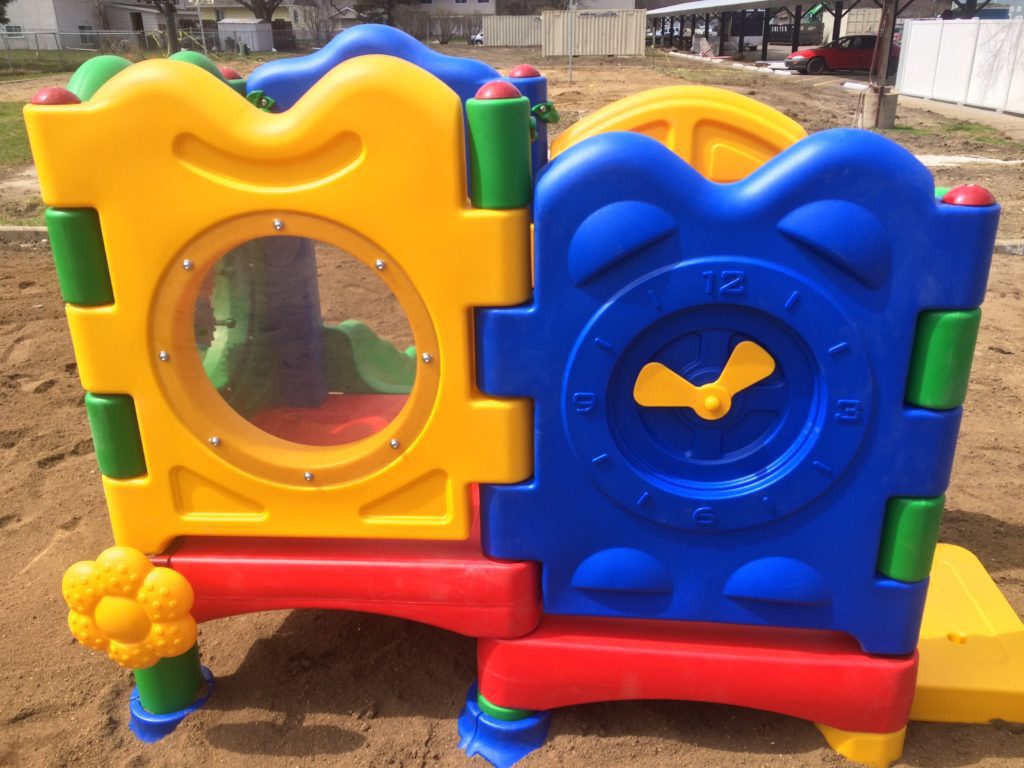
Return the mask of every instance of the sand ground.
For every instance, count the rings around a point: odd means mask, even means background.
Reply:
[[[127,731],[129,676],[100,655],[78,648],[67,631],[58,580],[67,565],[96,555],[112,542],[74,359],[50,255],[41,248],[0,246],[0,576],[6,587],[0,594],[0,658],[6,660],[0,678],[0,765],[33,766],[403,766],[471,766],[458,748],[454,721],[474,672],[474,641],[432,628],[385,617],[314,611],[236,617],[203,625],[200,642],[204,661],[218,676],[218,689],[207,707],[159,745],[142,746]],[[1017,612],[1024,613],[1024,369],[1024,258],[995,257],[941,539],[968,547],[982,559]],[[549,744],[520,763],[526,768],[561,766],[808,766],[842,765],[809,723],[761,712],[695,703],[632,702],[571,708],[555,714]],[[527,54],[487,49],[481,54],[501,68],[529,59],[551,77],[553,99],[569,123],[600,105],[641,89],[685,81],[708,82],[710,70],[661,59],[627,63],[599,60],[576,64],[576,82],[568,84],[564,67]],[[1021,766],[1024,755],[1024,726],[950,726],[913,723],[901,764],[924,768]],[[856,96],[820,79],[769,78],[740,71],[713,76],[790,114],[813,130],[850,123]],[[982,140],[932,112],[908,108],[894,137],[917,152],[1024,159],[1024,146]],[[1024,188],[1020,165],[955,167],[935,173],[942,184],[976,181],[990,187],[1005,207],[1000,238],[1024,237]],[[0,85],[0,99],[27,99],[40,83],[20,92]]]

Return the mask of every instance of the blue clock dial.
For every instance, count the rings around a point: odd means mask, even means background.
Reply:
[[[679,264],[637,282],[603,306],[576,342],[566,379],[564,420],[571,442],[594,482],[621,506],[660,523],[697,530],[723,530],[762,524],[805,506],[836,481],[855,454],[870,418],[871,370],[855,331],[832,303],[794,274],[748,258]],[[750,355],[760,369],[744,378],[741,359]]]

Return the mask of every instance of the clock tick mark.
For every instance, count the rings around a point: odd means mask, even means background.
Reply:
[[[647,297],[650,302],[659,312],[662,311],[662,304],[660,299],[656,292],[652,289],[647,291]]]
[[[597,346],[607,351],[611,351],[615,348],[610,342],[600,337],[595,337],[594,342]]]
[[[845,342],[840,342],[828,348],[828,353],[833,356],[838,356],[849,349],[849,344]]]
[[[607,453],[603,453],[593,457],[591,460],[592,464],[597,465],[607,461],[609,459],[609,455]]]
[[[828,476],[832,476],[833,472],[830,466],[820,461],[815,460],[812,464],[813,467],[823,474]]]
[[[636,502],[637,506],[643,506],[647,502],[650,497],[650,493],[644,490],[638,498]]]
[[[794,311],[800,299],[800,291],[794,291],[788,298],[784,304],[784,308],[788,311]]]

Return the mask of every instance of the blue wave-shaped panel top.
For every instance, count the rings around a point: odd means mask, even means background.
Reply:
[[[513,83],[533,106],[547,101],[547,80],[543,76],[508,78],[484,62],[439,53],[399,29],[383,25],[362,24],[340,33],[321,49],[306,56],[270,61],[255,69],[246,82],[247,93],[259,91],[274,100],[272,111],[281,112],[290,108],[318,81],[332,69],[345,61],[364,55],[388,55],[410,62],[435,76],[456,92],[463,103],[474,96],[481,86],[491,81],[500,80]],[[547,162],[547,137],[546,124],[538,120],[538,135],[532,151],[534,170],[538,171]]]
[[[435,51],[401,30],[383,25],[363,24],[352,28],[336,36],[323,48],[306,56],[272,61],[258,67],[247,80],[247,92],[260,90],[275,100],[274,111],[283,111],[293,106],[310,87],[340,63],[359,56],[379,54],[397,57],[419,66],[437,77],[458,93],[463,101],[472,97],[481,85],[492,80],[504,79],[497,70],[480,61],[444,55]]]

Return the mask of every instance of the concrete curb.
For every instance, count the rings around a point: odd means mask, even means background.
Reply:
[[[1018,256],[1024,256],[1024,240],[1017,240],[1015,241],[997,241],[994,250],[995,254]]]
[[[48,234],[46,226],[0,226],[0,243],[28,246],[43,246],[48,247]]]

